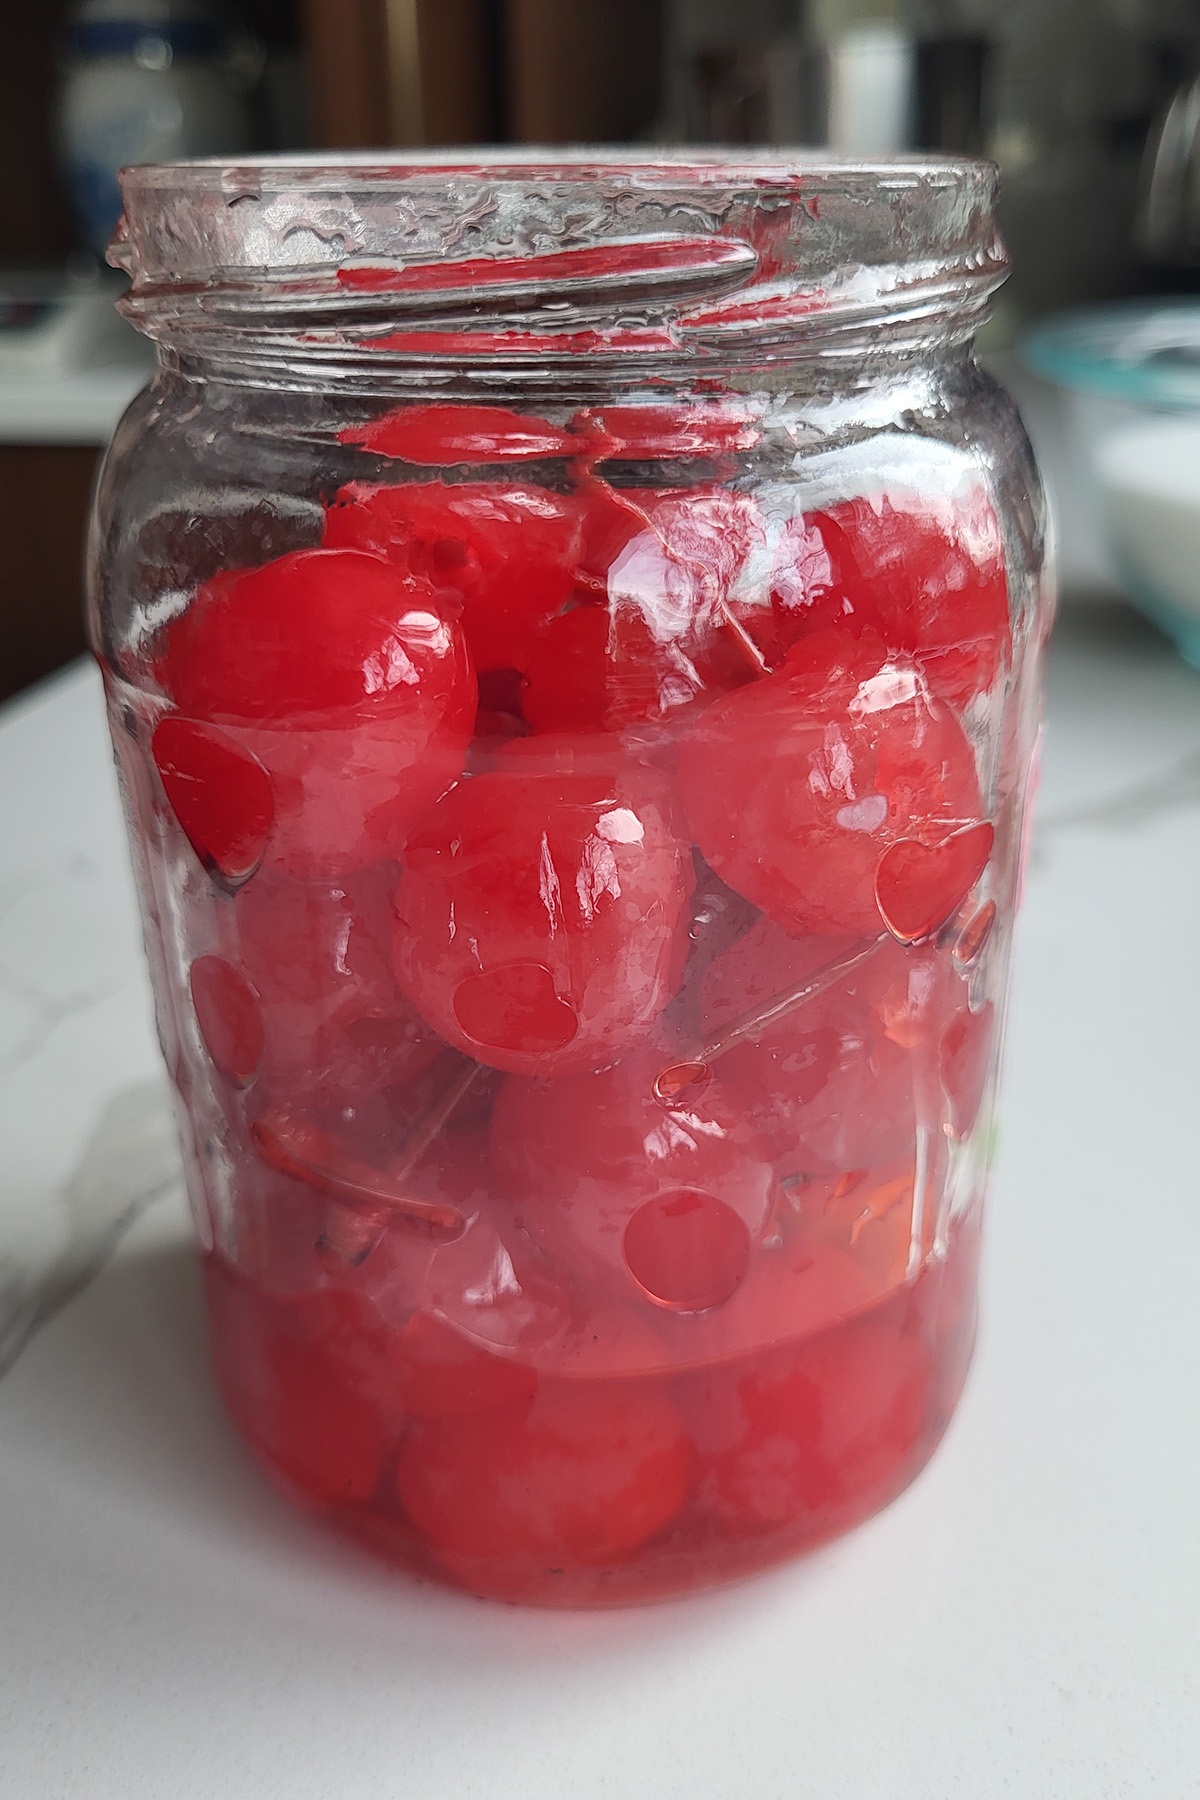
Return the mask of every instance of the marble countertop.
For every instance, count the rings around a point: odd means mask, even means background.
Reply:
[[[790,1568],[710,1597],[614,1614],[540,1614],[489,1605],[407,1581],[289,1512],[259,1480],[222,1418],[207,1372],[201,1301],[167,1118],[97,678],[80,666],[0,711],[0,1363],[0,1720],[6,1793],[63,1800],[608,1800],[1148,1800],[1197,1792],[1200,1515],[1197,1109],[1200,990],[1200,682],[1128,611],[1075,606],[1052,647],[1044,779],[1018,959],[977,1362],[957,1419],[929,1469],[893,1507],[846,1540]]]

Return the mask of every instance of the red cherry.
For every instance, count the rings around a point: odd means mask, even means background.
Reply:
[[[828,1332],[795,1349],[775,1352],[749,1371],[718,1371],[690,1382],[685,1390],[689,1416],[704,1415],[703,1433],[717,1449],[701,1467],[699,1501],[731,1535],[753,1534],[808,1520],[819,1530],[823,1509],[870,1495],[907,1465],[925,1433],[931,1369],[924,1349],[901,1331],[902,1315],[895,1309],[890,1319],[856,1321]]]
[[[595,475],[585,475],[576,482],[573,499],[580,525],[576,572],[580,588],[598,600],[606,597],[608,571],[628,541],[646,526],[645,507],[655,499],[654,489],[616,488]]]
[[[521,667],[534,628],[552,616],[571,593],[580,522],[571,502],[547,490],[508,482],[460,484],[434,482],[373,486],[356,482],[343,489],[327,514],[323,544],[359,548],[385,557],[407,572],[460,599],[466,638],[477,672]]]
[[[492,1199],[497,1182],[488,1157],[486,1129],[473,1126],[448,1130],[430,1145],[406,1180],[405,1190],[422,1202],[454,1206],[465,1220],[457,1237],[417,1233],[399,1216],[388,1224],[376,1249],[359,1267],[343,1270],[339,1278],[372,1301],[386,1319],[404,1324],[417,1315],[438,1323],[472,1348],[526,1365],[548,1356],[567,1325],[568,1303],[564,1290],[534,1252],[526,1236],[513,1223],[510,1210]],[[400,1346],[400,1379],[407,1380],[406,1348]]]
[[[701,1190],[684,1188],[645,1201],[628,1216],[622,1241],[624,1265],[638,1287],[657,1303],[692,1312],[723,1304],[732,1297],[745,1278],[753,1247],[750,1232],[743,1218],[725,1201]]]
[[[647,1293],[626,1276],[616,1278],[575,1240],[563,1252],[580,1271],[568,1329],[537,1357],[542,1371],[590,1377],[661,1374],[671,1378],[692,1367],[723,1364],[763,1353],[764,1348],[790,1342],[862,1312],[897,1284],[894,1275],[883,1280],[873,1263],[835,1241],[821,1219],[819,1232],[795,1217],[790,1200],[781,1199],[767,1235],[754,1251],[745,1277],[731,1297],[698,1312],[660,1301],[649,1305]],[[543,1224],[552,1222],[549,1208],[539,1211]]]
[[[797,616],[805,629],[849,624],[851,629],[876,631],[893,653],[906,653],[918,662],[932,691],[960,707],[991,686],[1008,656],[1011,634],[1002,537],[995,510],[982,487],[952,501],[903,493],[851,498],[812,515],[804,522],[803,532],[810,547],[816,533],[828,562],[828,575]]]
[[[611,704],[608,649],[611,621],[607,608],[585,605],[576,607],[549,621],[525,652],[520,701],[523,717],[535,730],[543,732],[603,732],[609,727]]]
[[[642,610],[655,628],[677,623],[663,603],[672,591],[672,575],[654,585],[654,576],[663,570],[675,571],[676,591],[688,593],[703,615],[698,622],[706,630],[721,630],[724,616],[722,609],[756,588],[766,570],[769,545],[766,521],[755,498],[711,483],[673,492],[645,495],[642,504],[646,522],[635,544],[631,544],[608,572],[610,592]]]
[[[654,1048],[637,1050],[610,1070],[554,1080],[508,1080],[500,1091],[492,1115],[491,1140],[494,1165],[513,1202],[515,1216],[559,1273],[577,1279],[585,1291],[599,1280],[618,1293],[691,1312],[726,1303],[746,1277],[754,1250],[769,1228],[777,1194],[771,1170],[716,1081],[672,1106],[655,1098],[654,1081],[664,1056]]]
[[[190,607],[171,623],[160,664],[163,680],[183,710],[223,722],[268,722],[339,713],[366,705],[411,707],[416,673],[433,685],[451,653],[450,628],[437,615],[428,586],[404,579],[379,557],[350,550],[310,549],[291,553],[257,568],[220,574],[202,585]]]
[[[535,638],[524,665],[523,711],[537,728],[608,730],[667,719],[680,709],[760,674],[766,665],[740,624],[734,597],[757,545],[766,544],[755,502],[713,486],[674,494],[608,489],[587,499],[582,556],[585,585],[595,584],[605,597],[602,610],[580,608],[549,621]]]
[[[377,1325],[350,1294],[325,1292],[286,1302],[255,1288],[218,1259],[210,1258],[208,1268],[213,1353],[218,1379],[231,1411],[250,1439],[290,1481],[320,1503],[366,1501],[378,1484],[388,1433],[384,1415],[367,1393],[364,1379],[376,1352]]]
[[[969,1131],[978,1109],[990,1060],[992,1007],[971,1012],[968,986],[948,952],[883,943],[862,964],[819,995],[724,1050],[711,1065],[730,1096],[773,1148],[780,1176],[874,1170],[912,1152],[917,1124],[950,1126],[959,1136]],[[803,982],[843,947],[827,938],[793,938],[763,919],[713,964],[700,990],[701,1033],[715,1038],[795,983]],[[941,1107],[939,1118],[928,1117],[931,1107]]]
[[[875,896],[875,872],[884,853],[903,838],[935,845],[979,818],[981,802],[971,746],[951,712],[930,695],[916,666],[888,658],[877,640],[830,632],[817,634],[798,643],[780,672],[715,701],[689,730],[678,748],[679,781],[695,839],[708,862],[736,890],[792,931],[874,936],[883,924]]]
[[[464,783],[439,803],[409,843],[397,898],[396,958],[401,984],[426,1019],[451,1043],[480,1060],[509,1071],[565,1073],[609,1061],[644,1032],[668,1000],[674,942],[693,882],[691,860],[677,836],[670,785],[653,771],[597,761],[593,772],[566,773],[520,756],[531,740],[519,740],[501,755],[507,766]]]
[[[542,964],[516,963],[466,975],[454,992],[453,1006],[455,1018],[467,1042],[486,1048],[512,1049],[536,1057],[566,1050],[578,1034],[578,1017],[572,1005],[559,999],[553,974]]]
[[[1008,655],[1011,638],[1002,538],[995,511],[982,488],[954,498],[910,493],[859,497],[779,521],[764,506],[756,533],[747,541],[738,576],[729,587],[728,606],[773,669],[798,640],[815,631],[838,629],[876,634],[893,654],[907,655],[919,665],[931,690],[960,708],[991,685]]]
[[[152,753],[169,803],[202,865],[230,888],[246,880],[260,865],[274,821],[274,799],[269,775],[256,758],[217,727],[171,715],[160,721],[153,734]]]
[[[916,1123],[917,1054],[931,1059],[930,1080],[938,1082],[937,1044],[954,1019],[967,1009],[967,988],[946,953],[911,951],[886,943],[833,986],[723,1051],[712,1063],[715,1074],[773,1145],[782,1172],[836,1172],[875,1167],[912,1148]],[[763,918],[713,964],[700,990],[701,1036],[712,1040],[792,986],[803,981],[851,945],[820,937],[794,938]]]
[[[353,872],[336,883],[300,883],[264,870],[221,912],[219,929],[228,964],[236,964],[256,996],[264,1050],[260,1080],[272,1103],[333,1116],[362,1103],[374,1091],[411,1080],[429,1066],[445,1047],[399,989],[392,961],[393,897],[399,872],[391,863]],[[226,1033],[237,1033],[243,1009],[231,983],[207,996]],[[202,1027],[211,1050],[214,1042],[202,1017]]]
[[[592,1382],[544,1381],[526,1414],[498,1410],[468,1419],[447,1419],[416,1426],[403,1441],[397,1471],[398,1494],[411,1519],[440,1552],[466,1557],[531,1556],[599,1563],[628,1553],[660,1531],[683,1505],[691,1477],[692,1452],[678,1414],[668,1401],[653,1394]]]
[[[582,518],[579,583],[603,600],[619,597],[633,648],[639,621],[646,629],[652,658],[668,657],[666,698],[679,705],[672,692],[689,663],[695,690],[720,692],[776,667],[797,638],[816,629],[843,622],[837,604],[831,604],[835,572],[819,528],[800,517],[780,521],[754,496],[709,483],[673,492],[618,488],[594,477],[576,490]]]
[[[871,1015],[872,972],[863,968],[746,1041],[736,1042],[713,1061],[714,1072],[763,1133],[784,1174],[864,1168],[898,1154],[913,1137],[912,1063],[906,1051],[886,1039],[881,1023]],[[851,945],[833,938],[793,938],[767,919],[761,919],[708,971],[700,995],[701,1036],[709,1040],[792,985],[802,982]]]
[[[801,1353],[798,1362],[818,1394],[820,1414],[817,1450],[825,1466],[827,1491],[837,1499],[854,1494],[882,1479],[914,1450],[926,1426],[927,1397],[931,1373],[928,1351],[918,1341],[902,1332],[906,1307],[896,1303],[889,1315],[859,1322],[841,1334],[828,1334]]]
[[[445,466],[540,459],[575,454],[578,450],[578,439],[546,421],[496,406],[445,405],[401,406],[365,426],[349,428],[339,432],[339,440],[401,461],[428,466]]]
[[[779,521],[762,511],[757,530],[746,544],[746,554],[731,590],[729,604],[733,614],[759,650],[768,669],[776,670],[797,640],[817,630],[858,626],[846,613],[836,582],[835,567],[818,524],[801,515]]]
[[[238,1180],[239,1254],[251,1257],[257,1280],[287,1294],[293,1304],[306,1288],[346,1296],[360,1324],[356,1381],[388,1418],[402,1411],[423,1417],[463,1414],[531,1395],[534,1361],[550,1362],[568,1321],[568,1301],[506,1212],[489,1199],[495,1183],[486,1155],[486,1131],[454,1128],[430,1145],[396,1190],[414,1205],[460,1218],[457,1234],[420,1227],[398,1206],[380,1208],[375,1223],[375,1244],[360,1262],[321,1263],[315,1248],[333,1213],[351,1209],[254,1161],[243,1167]]]
[[[258,995],[240,972],[219,956],[207,955],[195,959],[189,971],[189,984],[200,1032],[213,1063],[222,1074],[236,1086],[249,1087],[259,1072],[265,1048],[265,1036]]]
[[[275,820],[266,845],[266,861],[304,879],[330,875],[395,854],[411,824],[461,771],[475,710],[475,687],[460,629],[440,612],[430,591],[376,558],[356,551],[313,550],[290,554],[260,568],[218,576],[200,588],[190,608],[170,625],[158,663],[161,680],[179,706],[207,726],[215,722],[238,754],[255,760],[268,774]],[[231,829],[244,835],[246,778],[198,765],[194,753],[185,771],[195,790],[190,805],[219,824],[226,807],[234,814]]]

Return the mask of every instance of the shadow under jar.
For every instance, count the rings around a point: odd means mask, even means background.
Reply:
[[[278,1485],[399,1563],[480,1594],[541,1604],[620,1604],[702,1588],[768,1566],[847,1529],[896,1495],[929,1458],[955,1404],[971,1353],[979,1219],[1048,597],[1040,488],[1014,407],[974,362],[971,337],[1006,269],[986,164],[524,153],[494,157],[183,164],[130,170],[114,257],[134,278],[123,308],[159,346],[160,371],[119,427],[99,487],[90,546],[91,630],[104,675],[208,1289],[217,1379],[240,1432]]]

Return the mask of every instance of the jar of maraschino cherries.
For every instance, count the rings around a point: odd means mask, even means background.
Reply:
[[[892,1499],[927,1461],[955,1405],[971,1351],[980,1210],[1047,600],[1038,483],[1014,408],[973,360],[972,335],[1007,264],[993,224],[993,171],[972,163],[472,152],[405,161],[194,163],[129,170],[115,260],[134,278],[123,309],[159,345],[159,374],[119,427],[98,491],[91,552],[92,631],[105,678],[208,1293],[216,1376],[238,1431],[278,1486],[403,1566],[484,1595],[545,1604],[618,1604],[701,1588],[770,1565],[845,1530]]]

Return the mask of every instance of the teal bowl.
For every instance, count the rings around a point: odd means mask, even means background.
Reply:
[[[1186,660],[1200,670],[1200,298],[1119,303],[1051,318],[1030,333],[1021,347],[1026,364],[1069,395],[1068,435],[1116,584],[1171,637]]]

